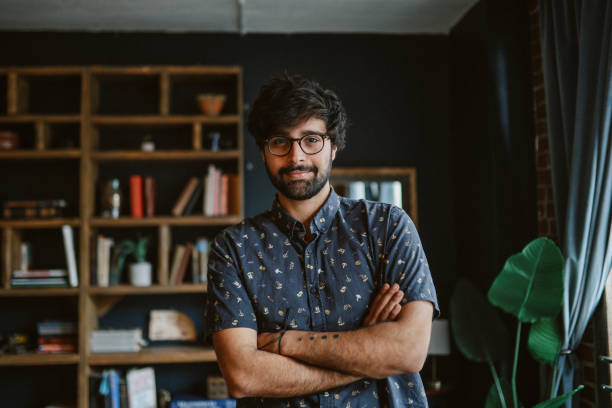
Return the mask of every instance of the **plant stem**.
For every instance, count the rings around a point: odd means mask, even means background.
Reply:
[[[502,408],[507,408],[504,395],[501,386],[498,375],[497,375],[493,362],[489,359],[488,362],[494,381],[498,394],[500,403]]]
[[[514,404],[514,408],[518,408],[518,398],[516,386],[516,375],[518,363],[518,358],[520,342],[521,329],[522,325],[519,319],[518,324],[516,338],[515,350],[513,363],[512,380],[512,388]]]
[[[559,354],[557,354],[554,364],[553,369],[552,379],[550,393],[550,399],[554,398],[555,396],[555,385],[557,380],[558,370],[559,358]]]

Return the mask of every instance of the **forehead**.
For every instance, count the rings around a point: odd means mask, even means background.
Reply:
[[[286,135],[297,135],[306,134],[310,132],[325,134],[327,130],[325,121],[315,117],[310,118],[302,121],[295,125],[295,126],[283,128],[279,130],[279,134]]]

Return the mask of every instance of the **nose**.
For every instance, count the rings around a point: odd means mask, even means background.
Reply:
[[[306,155],[303,151],[298,143],[299,139],[294,139],[296,140],[292,140],[292,144],[291,149],[287,156],[291,163],[298,163],[302,161],[304,161]]]

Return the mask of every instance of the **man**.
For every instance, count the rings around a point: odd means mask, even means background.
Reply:
[[[345,144],[346,113],[336,94],[305,77],[284,75],[273,79],[263,87],[249,114],[248,127],[259,147],[270,179],[278,192],[270,210],[227,229],[216,237],[210,254],[207,329],[211,335],[221,369],[231,394],[239,399],[239,406],[292,407],[427,407],[425,393],[419,374],[426,357],[433,313],[437,313],[436,296],[426,259],[415,227],[404,211],[391,205],[339,197],[328,184],[332,161]]]

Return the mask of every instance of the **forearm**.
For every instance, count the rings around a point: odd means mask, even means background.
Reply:
[[[227,344],[215,341],[217,354],[222,372],[227,382],[231,394],[236,398],[251,397],[290,397],[315,393],[325,391],[357,381],[359,377],[340,372],[336,370],[313,366],[288,357],[260,350],[253,346],[241,346],[232,353],[224,353],[223,349]]]
[[[428,346],[431,327],[431,304],[424,302],[411,302],[403,307],[398,321],[386,322],[352,331],[338,332],[315,332],[291,330],[286,332],[282,338],[281,349],[282,354],[313,365],[332,369],[363,377],[382,378],[403,373],[420,371],[425,360]],[[276,352],[272,347],[265,350]]]

